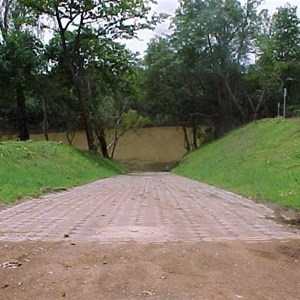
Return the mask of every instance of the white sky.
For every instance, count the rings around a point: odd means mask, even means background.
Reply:
[[[133,39],[126,42],[127,47],[134,52],[140,52],[142,55],[147,48],[147,45],[151,38],[152,38],[156,35],[162,35],[168,33],[169,23],[171,22],[167,21],[162,24],[158,25],[155,31],[153,32],[149,30],[144,30],[139,32],[138,35],[139,39]],[[167,13],[174,16],[175,11],[178,6],[179,2],[178,0],[157,0],[158,4],[153,6],[153,11]],[[298,12],[299,14],[300,5],[299,0],[265,0],[260,8],[266,8],[271,12],[269,13],[274,13],[277,7],[283,6],[288,3],[294,6],[298,6]],[[246,0],[239,0],[243,3]]]

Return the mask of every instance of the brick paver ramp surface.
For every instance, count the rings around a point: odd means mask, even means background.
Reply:
[[[164,173],[143,173],[128,175],[102,180],[66,191],[43,196],[39,199],[31,200],[9,208],[0,212],[0,240],[12,241],[27,240],[33,240],[56,241],[68,239],[76,241],[93,241],[106,242],[119,241],[123,242],[132,240],[140,242],[191,241],[218,241],[243,240],[247,241],[260,240],[300,238],[299,233],[291,232],[287,227],[272,221],[273,211],[263,205],[222,190],[175,175]]]

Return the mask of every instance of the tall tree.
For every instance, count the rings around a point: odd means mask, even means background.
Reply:
[[[179,54],[192,66],[196,66],[202,69],[207,74],[214,74],[215,78],[215,85],[216,97],[219,103],[220,131],[224,132],[236,125],[236,123],[242,123],[248,120],[244,105],[244,97],[240,87],[243,75],[245,71],[244,67],[248,60],[253,46],[253,35],[257,21],[257,7],[261,1],[252,0],[248,0],[243,7],[238,0],[213,0],[203,1],[182,1],[182,5],[177,12],[174,21],[175,30],[173,39]]]
[[[297,8],[288,5],[279,8],[272,18],[267,17],[269,21],[265,31],[261,32],[259,36],[257,45],[260,52],[260,56],[256,63],[255,72],[250,73],[256,78],[256,90],[260,89],[262,92],[260,99],[270,107],[272,105],[273,114],[277,114],[277,102],[281,102],[283,89],[287,88],[291,100],[295,103],[300,100],[298,88],[300,79],[299,77],[300,67],[299,61],[300,57],[300,20],[297,14]]]
[[[158,38],[151,41],[148,48],[147,53],[143,62],[145,67],[144,74],[144,88],[146,92],[146,100],[150,108],[152,120],[159,123],[174,124],[181,126],[184,132],[185,138],[185,145],[188,150],[198,147],[197,137],[198,125],[207,123],[211,113],[211,106],[207,98],[208,96],[204,94],[204,86],[203,88],[204,75],[202,71],[197,69],[195,65],[188,64],[173,46],[170,38]],[[193,133],[193,141],[192,146],[189,142],[187,128],[191,126]],[[207,78],[210,75],[205,74]]]
[[[150,23],[154,23],[159,19],[148,20],[147,15],[150,9],[149,4],[153,0],[145,1],[140,0],[132,1],[125,0],[115,1],[83,0],[75,0],[71,1],[61,0],[40,1],[30,0],[21,0],[25,5],[31,8],[34,12],[52,19],[55,23],[55,30],[60,39],[60,43],[62,48],[65,67],[69,74],[76,91],[81,104],[82,115],[82,119],[86,133],[88,145],[90,150],[96,150],[92,129],[89,102],[89,80],[87,74],[87,64],[90,58],[87,52],[82,50],[88,43],[92,43],[95,40],[112,40],[116,38],[124,37],[128,38],[134,36],[136,30],[149,27]],[[45,23],[45,27],[49,27],[49,20]],[[94,57],[94,59],[101,60],[101,57]]]
[[[12,97],[16,99],[18,120],[19,134],[20,140],[29,140],[29,134],[26,107],[26,91],[30,90],[30,86],[34,79],[34,75],[37,71],[39,64],[38,53],[41,47],[40,43],[32,34],[24,24],[32,23],[30,16],[24,6],[19,3],[15,0],[2,0],[0,3],[0,31],[1,35],[0,40],[0,84],[3,89],[2,98],[10,98]]]

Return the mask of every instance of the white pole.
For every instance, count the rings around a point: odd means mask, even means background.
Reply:
[[[277,117],[280,117],[280,102],[278,102],[278,113]]]
[[[285,118],[286,114],[286,104],[287,92],[287,88],[284,88],[284,96],[283,111],[283,118]]]

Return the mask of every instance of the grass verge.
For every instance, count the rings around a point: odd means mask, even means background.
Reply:
[[[271,201],[284,206],[294,208],[300,211],[300,121],[297,119],[286,120],[276,119],[268,119],[255,122],[233,131],[222,138],[204,146],[197,150],[188,154],[183,158],[181,163],[173,171],[174,173],[205,182],[240,194],[254,199]]]
[[[24,196],[34,196],[39,195],[48,190],[64,189],[74,186],[84,184],[99,179],[110,177],[118,174],[125,173],[125,169],[115,164],[111,161],[90,153],[79,150],[61,143],[51,142],[35,142],[30,141],[26,142],[0,142],[0,202],[7,204],[12,202]]]

